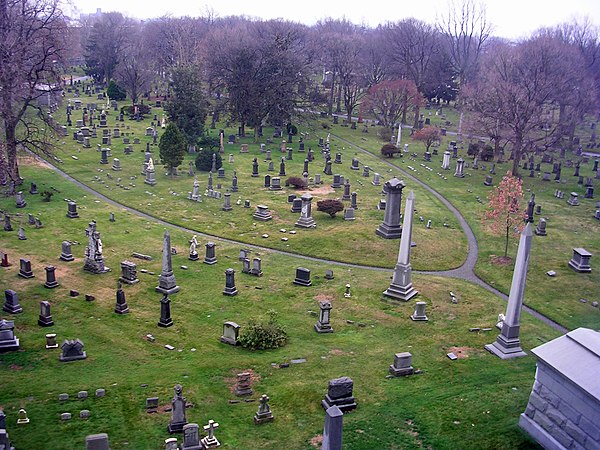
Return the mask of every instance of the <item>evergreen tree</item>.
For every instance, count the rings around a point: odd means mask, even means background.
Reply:
[[[176,168],[183,162],[186,149],[186,139],[175,123],[169,123],[166,128],[160,139],[159,144],[160,157],[163,162],[163,164],[168,170],[170,174],[174,173]]]
[[[199,70],[197,67],[187,65],[177,67],[173,70],[171,86],[173,90],[172,100],[165,104],[165,110],[170,120],[176,124],[184,135],[186,140],[189,145],[194,145],[202,134],[204,130],[204,125],[207,114],[208,104],[204,92],[202,91]]]

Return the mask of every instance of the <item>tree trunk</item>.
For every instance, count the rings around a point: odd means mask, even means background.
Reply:
[[[6,172],[10,180],[14,182],[17,185],[21,185],[23,181],[20,175],[18,166],[17,155],[16,128],[12,123],[5,121],[5,128],[7,168]]]
[[[507,257],[509,238],[509,228],[508,223],[506,228],[505,245],[505,249],[504,256],[505,258]]]
[[[339,113],[341,112],[341,102],[342,92],[342,88],[341,83],[338,88],[336,103],[336,112]]]
[[[414,130],[417,130],[418,128],[418,124],[420,116],[420,106],[416,105],[418,106],[415,106],[415,111],[414,122],[413,126]]]
[[[518,176],[519,167],[521,158],[522,137],[518,134],[517,133],[516,138],[514,144],[513,152],[514,160],[513,158],[512,175],[514,176]]]

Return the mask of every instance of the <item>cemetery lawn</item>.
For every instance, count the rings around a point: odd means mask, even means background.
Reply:
[[[562,178],[567,183],[559,183],[555,181],[543,182],[536,171],[536,178],[529,178],[529,171],[522,170],[524,197],[522,201],[524,211],[531,194],[535,193],[536,204],[542,206],[541,215],[534,215],[535,226],[542,216],[547,219],[547,236],[535,236],[532,248],[525,299],[526,304],[571,330],[579,327],[600,328],[600,308],[591,307],[592,301],[600,301],[600,270],[595,270],[593,257],[591,274],[577,273],[570,269],[567,264],[571,257],[573,248],[583,247],[596,256],[600,252],[600,221],[593,219],[598,193],[594,199],[584,199],[585,188],[577,184],[578,178],[573,176],[575,168],[567,168],[563,161]],[[448,142],[457,139],[455,135],[444,137],[439,149],[439,155],[433,156],[430,165],[433,171],[424,170],[420,165],[425,146],[409,138],[409,130],[404,129],[401,143],[408,143],[410,153],[401,158],[395,157],[388,161],[435,189],[453,204],[466,219],[477,238],[479,251],[475,272],[480,278],[506,294],[510,291],[514,261],[506,265],[495,264],[496,257],[504,255],[504,237],[493,235],[487,226],[482,224],[481,219],[488,202],[487,195],[493,188],[484,186],[483,182],[492,164],[484,162],[487,170],[464,169],[465,178],[453,178],[457,160],[451,159],[451,170],[445,171],[441,170],[441,161]],[[367,134],[341,126],[333,126],[332,134],[349,141],[374,154],[379,154],[381,143],[377,137],[375,127]],[[500,182],[501,178],[513,166],[511,161],[496,165],[496,173],[493,177],[494,187]],[[594,177],[593,159],[587,164],[581,164],[580,174],[586,177]],[[510,238],[508,255],[515,259],[518,243],[518,235]],[[573,207],[567,204],[570,192],[578,192],[580,206]],[[472,165],[472,158],[467,156],[466,148],[459,148],[458,155]],[[556,188],[565,192],[565,199],[554,198]],[[542,172],[552,172],[552,164],[541,164]],[[545,274],[552,269],[558,275],[553,279]],[[419,155],[416,159],[408,156],[414,151]],[[436,174],[443,171],[447,181]],[[333,145],[347,145],[340,140]],[[417,171],[411,171],[408,166],[414,167]],[[575,161],[577,157],[566,155]]]
[[[99,165],[100,155],[95,146],[101,142],[102,128],[98,128],[98,138],[91,139],[91,149],[85,149],[73,139],[74,126],[68,129],[69,134],[57,142],[56,156],[60,159],[59,168],[93,189],[122,204],[172,223],[204,233],[308,256],[370,266],[393,267],[397,258],[399,240],[386,240],[376,236],[375,231],[383,219],[384,212],[375,208],[382,196],[382,186],[371,185],[374,172],[381,173],[381,184],[399,174],[376,158],[339,145],[332,145],[332,161],[338,151],[343,155],[343,164],[332,164],[332,172],[350,179],[352,192],[357,192],[356,221],[344,221],[342,211],[334,218],[317,210],[317,202],[322,199],[343,197],[343,188],[331,189],[333,177],[323,174],[325,162],[318,146],[318,137],[326,138],[328,133],[316,120],[306,131],[305,149],[312,148],[316,158],[309,166],[310,178],[319,172],[323,183],[307,190],[313,197],[312,215],[318,227],[309,230],[293,227],[300,214],[290,212],[291,204],[286,201],[291,193],[299,197],[306,191],[283,187],[279,192],[264,187],[264,175],[278,176],[280,158],[286,154],[279,151],[281,137],[266,146],[272,153],[275,171],[269,173],[265,153],[261,153],[260,144],[273,134],[273,128],[264,128],[264,137],[255,143],[250,129],[246,136],[234,144],[225,144],[225,152],[222,156],[225,178],[220,179],[213,173],[213,186],[222,183],[221,192],[226,193],[231,186],[233,171],[237,171],[239,191],[230,195],[234,211],[222,212],[223,199],[206,198],[205,191],[209,173],[196,170],[203,202],[197,203],[187,199],[195,178],[188,175],[189,163],[194,161],[195,155],[187,155],[176,178],[165,175],[166,170],[158,163],[158,145],[153,145],[151,136],[144,135],[155,113],[160,120],[163,108],[152,108],[151,114],[143,122],[118,121],[118,112],[110,111],[108,117],[109,130],[122,125],[121,134],[129,133],[129,138],[139,137],[141,144],[133,145],[134,153],[126,156],[122,139],[112,139],[112,145],[100,145],[113,150],[108,165]],[[466,239],[455,218],[441,202],[421,187],[408,185],[404,192],[415,190],[417,214],[424,220],[415,222],[412,239],[418,244],[411,256],[414,270],[444,270],[459,267],[464,262],[467,251]],[[285,144],[293,149],[293,159],[286,162],[286,175],[281,177],[282,187],[289,176],[302,176],[303,166],[307,153],[299,152],[299,136],[294,136],[292,144]],[[146,185],[141,171],[148,142],[155,162],[157,185]],[[268,205],[273,214],[273,220],[261,223],[252,217],[256,204]],[[252,178],[252,160],[256,157],[259,163],[259,177]],[[65,106],[54,114],[60,123],[66,123]],[[360,159],[360,171],[350,170],[351,159],[356,156]],[[120,158],[122,171],[111,171],[113,158]],[[240,153],[240,142],[249,144],[249,153]],[[364,164],[371,168],[369,177],[362,177]],[[73,124],[80,116],[81,110],[73,110]],[[281,229],[298,231],[296,235],[282,234]],[[246,198],[251,201],[251,209],[242,208]],[[437,226],[429,230],[425,227],[429,219]],[[227,162],[230,153],[234,155],[234,163]],[[232,132],[232,128],[224,130],[226,137]],[[211,134],[218,136],[219,125]],[[129,104],[121,101],[120,106]]]
[[[169,405],[175,383],[182,383],[186,399],[195,406],[187,410],[187,421],[205,425],[210,418],[221,424],[215,435],[226,449],[268,448],[310,449],[322,431],[324,412],[320,405],[332,377],[351,376],[358,408],[344,417],[344,444],[349,449],[399,448],[524,449],[536,446],[516,424],[526,405],[534,379],[535,361],[530,349],[557,337],[559,333],[524,313],[520,335],[527,357],[502,362],[482,348],[496,338],[495,319],[506,303],[485,290],[460,280],[415,274],[413,281],[427,307],[428,322],[410,321],[414,301],[395,306],[381,301],[381,292],[389,286],[391,272],[343,267],[257,250],[250,255],[262,257],[263,278],[242,274],[238,257],[240,246],[217,240],[217,264],[211,266],[187,260],[189,233],[171,228],[174,272],[181,291],[170,298],[174,327],[158,328],[160,294],[154,291],[160,271],[163,226],[106,204],[35,163],[22,166],[26,182],[36,180],[39,192],[54,187],[57,191],[48,204],[38,196],[26,195],[28,207],[16,211],[13,198],[0,199],[0,208],[12,214],[14,229],[23,226],[28,240],[19,241],[16,232],[2,232],[2,249],[8,252],[12,267],[0,269],[0,284],[18,292],[23,314],[5,317],[14,320],[22,351],[0,355],[0,404],[7,415],[7,429],[16,448],[55,450],[81,449],[87,434],[108,432],[112,449],[162,449],[170,413],[146,414],[144,407],[146,397],[159,396],[161,406]],[[281,349],[255,352],[219,343],[223,321],[233,320],[245,328],[250,319],[263,317],[273,308],[289,333],[289,343]],[[268,393],[275,421],[258,427],[252,421],[258,402],[229,403],[234,375],[246,369],[254,371],[253,399]],[[97,220],[109,273],[95,276],[83,271],[84,230],[90,220]],[[137,263],[140,283],[124,287],[131,312],[121,317],[113,313],[120,262],[127,258]],[[58,362],[59,350],[45,350],[45,333],[56,332],[59,340],[81,338],[88,355],[86,360],[67,363]],[[423,373],[406,378],[386,379],[395,352],[411,351],[414,366]],[[319,300],[331,299],[333,334],[319,335],[313,329]],[[50,301],[55,325],[49,329],[37,326],[38,304],[42,299]],[[296,266],[311,268],[313,287],[299,287],[292,284]],[[222,296],[226,268],[236,269],[237,297]],[[30,258],[36,278],[26,280],[17,277],[19,257]],[[58,289],[44,289],[44,265],[56,265]],[[58,261],[62,240],[73,240],[74,262]],[[66,198],[78,201],[80,219],[66,219]],[[26,224],[28,212],[37,215],[45,225],[40,230]],[[26,408],[31,424],[16,425],[18,408]],[[154,257],[152,261],[131,259],[134,250]],[[305,357],[306,362],[283,368],[274,365]],[[73,399],[81,389],[91,393],[87,400]],[[91,415],[87,421],[78,418],[81,409],[90,409]],[[72,412],[72,421],[61,423],[60,413]],[[345,283],[351,284],[352,298],[343,298]],[[324,280],[325,269],[334,269],[334,280]],[[106,388],[106,397],[94,398],[96,388]],[[61,404],[57,396],[65,391],[72,398]],[[489,332],[468,332],[471,327],[492,328]],[[458,304],[451,304],[449,290],[458,295]],[[460,356],[455,362],[445,357],[448,351]],[[71,288],[80,291],[80,297],[69,298]],[[84,301],[84,293],[96,296],[93,302]],[[156,337],[155,343],[144,339],[149,332]],[[109,212],[115,212],[116,222],[109,222]],[[167,343],[175,347],[172,352],[164,348]]]

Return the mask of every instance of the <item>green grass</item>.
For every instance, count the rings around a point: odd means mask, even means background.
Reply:
[[[577,184],[577,178],[572,176],[575,170],[562,166],[562,178],[567,183],[544,182],[539,178],[529,178],[529,171],[523,171],[524,206],[533,192],[536,196],[536,204],[542,206],[542,214],[535,216],[536,224],[540,217],[546,218],[548,235],[544,237],[534,237],[525,303],[566,327],[572,329],[582,326],[596,329],[600,327],[600,309],[591,307],[591,302],[598,299],[598,288],[600,281],[600,271],[594,270],[589,274],[577,274],[567,267],[573,248],[582,247],[596,255],[600,247],[600,222],[593,218],[597,199],[584,199],[585,188]],[[454,140],[457,136],[449,136],[442,142],[438,156],[433,156],[430,165],[435,171],[429,172],[420,167],[420,159],[425,150],[423,144],[411,141],[405,129],[402,143],[409,143],[410,153],[417,152],[419,158],[393,158],[391,162],[431,186],[458,208],[469,224],[478,240],[479,256],[475,270],[478,276],[508,295],[512,276],[512,264],[500,266],[492,262],[492,256],[502,256],[504,249],[504,237],[493,235],[480,221],[487,203],[487,196],[491,189],[482,184],[492,164],[484,163],[488,170],[465,169],[466,178],[461,179],[453,177],[455,161],[449,171],[441,171],[442,154],[449,140]],[[333,133],[351,141],[375,154],[379,151],[381,145],[374,132],[366,134],[339,126],[334,128]],[[495,165],[497,174],[493,176],[495,186],[511,167],[513,161]],[[588,164],[582,164],[580,174],[585,177],[594,177],[593,160]],[[571,191],[579,193],[580,207],[571,207],[566,202]],[[509,246],[509,255],[515,257],[519,239],[512,237]],[[554,198],[555,189],[565,191],[565,199]],[[473,161],[466,154],[466,147],[458,152],[468,163]],[[545,273],[554,269],[558,274],[556,278],[549,278]],[[542,164],[542,171],[551,171],[552,164]],[[446,180],[437,175],[437,171],[445,172]],[[409,171],[408,166],[415,167],[417,171]],[[579,302],[580,298],[588,299],[587,303]]]
[[[517,426],[519,414],[524,411],[534,378],[535,360],[531,356],[509,361],[499,360],[482,349],[495,339],[496,333],[469,333],[469,327],[491,327],[506,305],[487,291],[459,280],[416,275],[413,282],[428,305],[429,323],[410,321],[413,304],[391,305],[381,301],[381,292],[388,286],[390,273],[320,264],[265,251],[253,252],[263,258],[263,278],[244,275],[237,257],[240,246],[218,242],[216,266],[187,261],[188,234],[172,229],[172,245],[179,250],[172,262],[181,291],[172,297],[173,328],[157,328],[160,295],[153,291],[160,268],[163,227],[107,205],[56,176],[53,172],[36,166],[24,166],[24,177],[38,180],[38,189],[52,186],[61,191],[47,204],[38,196],[27,196],[28,206],[19,213],[35,213],[45,223],[41,230],[25,225],[28,240],[19,242],[15,233],[2,232],[2,248],[8,251],[13,266],[0,272],[0,283],[17,291],[25,313],[14,317],[22,351],[0,355],[1,403],[7,416],[7,430],[17,448],[60,450],[81,448],[87,433],[109,432],[112,448],[159,449],[167,436],[168,413],[147,415],[144,410],[145,397],[159,396],[161,405],[168,405],[174,383],[183,383],[185,397],[196,406],[187,410],[188,421],[204,424],[211,418],[221,423],[217,435],[225,448],[310,448],[309,441],[322,432],[324,414],[320,404],[330,378],[351,376],[359,409],[344,417],[344,441],[347,449],[390,448],[531,448],[532,442]],[[219,343],[223,320],[234,320],[244,327],[252,317],[260,317],[273,307],[291,336],[287,346],[273,351],[253,352]],[[258,403],[228,404],[233,397],[227,382],[244,369],[252,369],[257,376],[253,397],[268,393],[276,421],[257,428],[251,420]],[[139,272],[140,284],[125,287],[131,314],[121,317],[113,313],[119,264],[136,250],[153,256],[153,262],[137,261],[139,268],[156,272],[155,276]],[[84,228],[91,219],[97,221],[110,274],[94,275],[83,272]],[[84,361],[59,363],[57,350],[44,350],[44,333],[57,332],[58,339],[81,338],[89,357]],[[558,336],[557,332],[524,314],[522,328],[523,347],[527,350]],[[424,373],[405,379],[386,379],[387,369],[398,351],[411,351],[414,367]],[[323,295],[332,299],[333,335],[317,335],[312,328],[317,319],[312,314]],[[55,326],[47,330],[37,325],[38,301],[47,299],[52,304]],[[224,270],[233,266],[240,295],[232,298],[223,296]],[[291,283],[297,266],[311,268],[314,286],[305,289]],[[50,291],[42,287],[44,265],[55,264],[60,287]],[[19,257],[30,257],[36,277],[26,281],[16,276]],[[66,239],[83,243],[73,247],[75,262],[59,262],[60,242]],[[80,206],[80,219],[67,219],[65,198],[75,198]],[[271,364],[306,357],[307,363],[280,370]],[[26,408],[32,423],[16,426],[17,409]],[[462,347],[469,357],[452,362],[444,354]],[[83,402],[72,398],[82,389],[93,394]],[[91,417],[86,422],[77,418],[80,409],[90,409]],[[106,388],[107,396],[96,400],[93,395],[95,388]],[[62,405],[57,399],[60,392],[70,393],[72,399]],[[73,412],[73,420],[60,423],[60,412]],[[13,210],[13,199],[2,199],[0,208]],[[352,285],[352,298],[342,298],[346,282]],[[334,281],[322,278],[326,268],[334,269]],[[450,304],[448,291],[458,294],[459,304]],[[27,220],[25,215],[13,218],[15,227]],[[68,290],[77,289],[83,295],[70,299]],[[157,338],[154,344],[142,339],[149,332]],[[109,211],[116,212],[116,223],[108,222]],[[97,298],[89,304],[82,297],[89,293]],[[167,351],[163,345],[172,344],[177,350]]]

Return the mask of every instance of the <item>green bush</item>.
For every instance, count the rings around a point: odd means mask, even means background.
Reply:
[[[384,144],[381,149],[381,154],[386,157],[390,157],[390,158],[394,156],[394,154],[400,153],[400,151],[394,144],[388,143],[389,144]]]
[[[326,199],[317,202],[317,210],[329,214],[332,218],[335,217],[336,213],[344,210],[344,205],[342,201],[337,199]]]
[[[196,170],[208,172],[212,170],[212,158],[213,154],[216,154],[216,168],[219,169],[222,164],[222,159],[219,151],[214,151],[209,148],[204,148],[198,152],[195,161]]]
[[[298,189],[305,189],[307,186],[304,180],[304,178],[298,177],[289,177],[286,181],[286,185],[290,186],[289,185],[293,186]]]
[[[108,85],[107,90],[107,96],[112,100],[114,100],[121,101],[126,99],[126,94],[125,90],[118,85],[114,80],[111,80]]]
[[[287,342],[287,334],[283,327],[277,321],[277,312],[270,309],[267,313],[269,317],[268,322],[258,322],[254,320],[250,320],[247,330],[239,337],[238,341],[242,347],[254,350],[261,350],[278,348],[284,346]]]
[[[221,147],[220,146],[220,141],[219,137],[215,137],[207,135],[202,135],[199,139],[198,143],[199,147],[212,149]]]
[[[40,194],[43,198],[42,197],[42,201],[46,202],[50,202],[53,195],[53,192],[46,190],[44,192],[43,190]]]
[[[151,108],[149,105],[143,104],[138,104],[138,112],[142,117],[145,115],[149,114]],[[128,115],[133,116],[134,114],[134,107],[133,105],[129,105],[121,108],[121,112]]]

